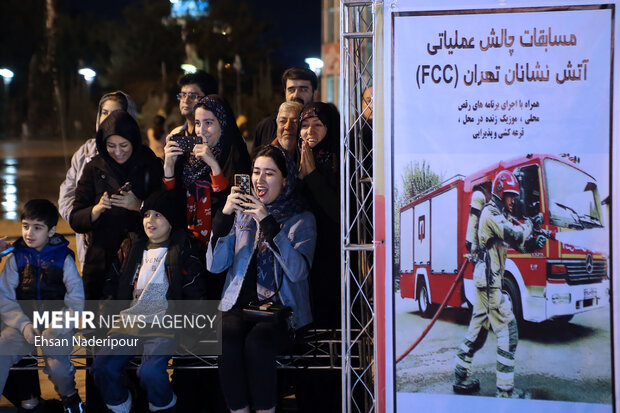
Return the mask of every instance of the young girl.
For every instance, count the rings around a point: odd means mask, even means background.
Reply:
[[[274,146],[260,148],[254,159],[251,181],[254,195],[243,194],[238,187],[233,187],[225,205],[214,221],[212,244],[213,250],[207,257],[208,269],[213,272],[228,270],[220,307],[223,312],[222,325],[222,354],[219,361],[221,385],[228,408],[233,412],[250,412],[250,408],[259,412],[274,412],[277,400],[277,382],[275,358],[279,350],[289,342],[289,332],[305,326],[312,321],[308,291],[308,277],[314,251],[316,234],[314,218],[294,196],[296,172],[293,160],[287,159],[283,150]],[[247,320],[243,318],[243,307],[255,300],[270,301],[290,307],[292,311],[290,316],[278,322]]]

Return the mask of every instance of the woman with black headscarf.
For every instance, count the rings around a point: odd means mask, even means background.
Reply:
[[[337,109],[332,105],[320,102],[312,102],[303,107],[300,116],[300,136],[302,142],[300,160],[300,191],[316,218],[317,224],[317,246],[310,279],[311,295],[313,303],[313,315],[315,326],[321,328],[337,328],[340,324],[340,222],[341,208],[340,203],[339,156],[339,115]]]
[[[300,133],[301,143],[299,177],[301,178],[300,191],[316,218],[317,230],[317,242],[309,279],[314,327],[321,329],[335,329],[340,327],[341,313],[341,269],[340,228],[341,218],[339,164],[340,159],[339,148],[339,115],[337,109],[332,105],[320,102],[312,102],[303,107],[300,116]],[[341,403],[340,376],[336,370],[307,370],[294,375],[296,397],[300,412],[338,411]],[[329,388],[333,390],[325,394],[324,388]]]
[[[97,154],[85,167],[76,189],[75,199],[69,221],[72,228],[78,233],[89,233],[90,243],[86,252],[83,273],[86,299],[99,299],[102,291],[104,277],[121,243],[130,232],[138,230],[140,223],[139,209],[142,201],[151,193],[161,187],[162,171],[161,162],[148,147],[143,145],[139,128],[135,119],[122,109],[111,113],[100,125],[96,135]]]

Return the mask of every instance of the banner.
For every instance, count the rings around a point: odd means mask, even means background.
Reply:
[[[439,10],[417,1],[387,4],[385,10],[384,73],[386,191],[388,248],[394,258],[385,270],[388,352],[385,359],[387,411],[407,412],[422,406],[442,412],[501,407],[501,411],[586,409],[590,412],[612,412],[614,397],[610,276],[613,265],[611,221],[612,186],[616,185],[612,167],[612,143],[618,132],[614,124],[614,84],[615,3],[559,6],[522,2],[499,9],[494,1],[488,8]],[[424,332],[432,319],[435,323],[424,337]]]

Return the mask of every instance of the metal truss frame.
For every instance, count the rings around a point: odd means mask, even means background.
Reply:
[[[373,291],[374,285],[374,213],[373,202],[375,191],[372,166],[374,133],[371,121],[364,117],[363,93],[373,82],[375,47],[375,15],[379,2],[368,0],[340,0],[340,91],[341,129],[343,137],[341,141],[341,181],[342,291],[342,357],[343,412],[376,412],[375,361],[375,312]],[[371,93],[371,102],[369,110],[373,111],[374,93]]]

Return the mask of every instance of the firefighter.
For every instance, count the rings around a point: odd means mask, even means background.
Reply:
[[[472,195],[472,199],[470,203],[470,209],[466,237],[466,247],[471,256],[474,261],[476,260],[480,251],[478,235],[478,225],[481,212],[486,202],[486,198],[483,192],[477,189]]]
[[[503,170],[497,174],[493,182],[491,200],[482,207],[478,224],[478,249],[474,272],[475,293],[472,316],[464,342],[460,346],[456,356],[455,378],[453,388],[455,393],[468,394],[477,392],[481,386],[478,380],[470,376],[473,355],[484,345],[490,327],[497,336],[497,358],[496,369],[497,397],[518,398],[524,397],[524,392],[514,388],[514,373],[515,355],[518,339],[517,322],[508,301],[504,299],[502,292],[502,281],[508,245],[522,252],[532,252],[544,246],[546,239],[543,235],[533,236],[533,229],[541,225],[543,218],[541,213],[521,224],[511,216],[515,202],[519,195],[519,183],[511,171]],[[480,204],[480,196],[472,197],[472,208]]]

